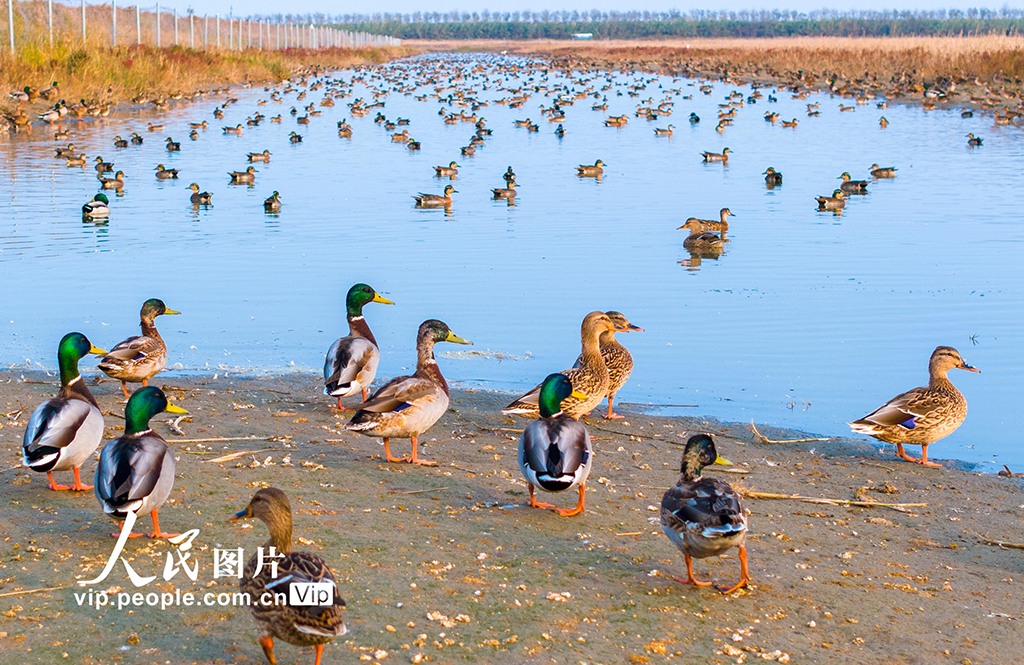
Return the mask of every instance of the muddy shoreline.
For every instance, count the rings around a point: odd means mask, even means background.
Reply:
[[[797,663],[1010,663],[1017,657],[1006,649],[1024,616],[1024,552],[984,544],[981,539],[1020,541],[1024,495],[1019,482],[960,468],[925,469],[893,459],[890,451],[847,443],[761,444],[744,425],[651,416],[625,409],[626,421],[588,423],[597,451],[584,514],[572,519],[525,507],[526,491],[515,461],[518,433],[524,422],[499,415],[507,395],[456,389],[449,412],[423,439],[422,455],[439,463],[435,469],[385,464],[379,441],[343,431],[348,415],[329,408],[315,376],[185,377],[168,373],[154,381],[191,413],[174,433],[163,414],[153,424],[178,452],[177,478],[171,501],[161,512],[161,526],[175,532],[197,527],[198,580],[155,581],[160,591],[231,590],[234,580],[212,579],[212,548],[255,547],[266,539],[261,523],[248,528],[224,522],[261,486],[279,486],[291,496],[298,547],[318,552],[332,565],[348,605],[349,635],[326,648],[323,662],[402,662],[473,663],[641,663],[646,662],[719,663],[778,661]],[[19,467],[21,435],[33,406],[56,391],[55,380],[40,372],[0,372],[0,441],[7,461],[0,471],[7,492],[0,517],[0,594],[63,586],[58,590],[0,598],[0,651],[21,662],[264,663],[252,621],[241,608],[136,608],[130,611],[76,605],[72,585],[99,572],[112,548],[111,527],[91,493],[50,493],[42,476]],[[899,509],[749,498],[752,588],[732,597],[679,585],[654,573],[679,574],[682,558],[652,521],[663,490],[675,481],[684,440],[700,429],[719,433],[719,447],[740,472],[720,475],[745,491],[920,505]],[[143,574],[156,574],[170,548],[166,541],[130,540],[124,556]],[[117,383],[107,380],[92,387],[105,415],[108,439],[118,435],[124,403]],[[696,562],[697,575],[725,582],[736,579],[739,564],[732,556]],[[276,652],[281,663],[307,662],[310,653],[281,643]],[[134,590],[120,566],[100,587]],[[762,428],[771,439],[794,438],[792,433]],[[235,452],[244,453],[223,463],[208,461]]]

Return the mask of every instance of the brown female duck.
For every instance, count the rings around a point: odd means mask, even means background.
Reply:
[[[622,387],[630,377],[633,367],[633,359],[629,351],[615,338],[615,333],[620,332],[644,331],[641,327],[634,325],[622,314],[616,311],[609,311],[605,313],[611,320],[614,325],[614,330],[601,333],[599,340],[601,354],[607,367],[609,376],[609,384],[607,393],[608,407],[607,413],[603,417],[607,419],[620,419],[625,417],[615,413],[613,408],[615,395]],[[582,354],[577,360],[573,368],[582,366],[583,359]]]

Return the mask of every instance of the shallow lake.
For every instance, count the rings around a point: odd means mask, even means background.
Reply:
[[[366,281],[398,305],[367,305],[365,315],[383,349],[379,378],[412,370],[416,326],[426,318],[441,318],[475,347],[438,346],[439,365],[453,384],[508,391],[526,390],[552,371],[569,368],[579,352],[579,322],[592,309],[619,309],[646,332],[618,336],[634,355],[636,368],[619,401],[697,406],[675,411],[845,436],[846,424],[902,391],[926,382],[928,356],[936,345],[954,345],[982,374],[950,373],[971,406],[965,425],[930,450],[931,456],[1021,466],[1024,454],[1012,416],[1024,374],[1023,136],[1015,127],[995,127],[991,117],[961,118],[958,110],[925,111],[919,106],[837,108],[852,101],[819,94],[801,100],[773,88],[738,110],[734,125],[716,133],[716,111],[734,89],[748,96],[752,89],[717,83],[707,96],[692,81],[640,74],[501,72],[494,56],[447,57],[442,71],[466,75],[456,83],[485,102],[510,97],[509,88],[547,84],[519,109],[492,103],[477,110],[494,133],[472,158],[458,154],[473,134],[473,123],[443,124],[439,100],[394,91],[364,118],[350,118],[347,102],[373,96],[362,82],[307,126],[298,125],[287,109],[322,100],[323,90],[257,107],[270,94],[261,88],[237,89],[222,122],[211,115],[226,96],[71,125],[72,142],[91,158],[101,155],[127,174],[123,197],[112,196],[109,224],[83,223],[79,207],[98,191],[94,168],[70,169],[54,157],[53,129],[43,127],[0,141],[0,197],[8,202],[0,230],[0,364],[54,367],[56,341],[75,328],[105,348],[136,332],[141,301],[156,296],[184,314],[156,321],[170,348],[169,367],[192,371],[319,370],[331,341],[346,333],[343,296],[352,282]],[[690,216],[714,219],[722,206],[735,212],[724,255],[689,266],[679,226]],[[591,110],[593,96],[566,107],[562,140],[538,107],[552,105],[558,84],[607,96],[608,112]],[[841,216],[816,211],[814,197],[832,193],[843,170],[870,181],[867,196],[853,196]],[[451,212],[415,209],[412,194],[441,192],[448,180],[434,178],[433,165],[461,163]],[[255,187],[229,186],[227,172],[246,168],[245,154],[271,150],[272,162],[258,165]],[[423,150],[411,152],[373,119],[378,109],[391,119],[404,117]],[[509,164],[516,171],[520,194],[514,206],[490,198]],[[632,116],[640,100],[673,100],[673,114],[653,122]],[[197,211],[189,204],[189,182],[214,193],[212,208]],[[259,110],[269,119],[237,136],[220,132]],[[602,180],[577,178],[575,166],[600,159],[607,164]],[[874,181],[866,173],[872,162],[899,167],[896,179]],[[702,163],[699,152],[733,149],[728,165]],[[277,189],[284,205],[280,215],[265,215],[261,202]],[[770,165],[784,174],[784,185],[768,191],[761,174]],[[112,138],[142,133],[145,145],[115,150]],[[152,171],[158,163],[181,170],[180,180],[158,181]],[[800,121],[796,130],[764,121],[766,110]],[[413,61],[384,66],[385,71],[408,70],[410,88],[421,65]],[[205,119],[211,126],[190,142],[187,122]],[[352,139],[338,138],[335,122],[347,117],[354,128]],[[626,127],[604,127],[606,116],[629,114]],[[528,117],[541,126],[535,134],[512,124]],[[181,153],[165,153],[164,137],[183,142]],[[985,137],[982,148],[967,148],[968,131]],[[806,117],[805,104],[821,102],[821,117]],[[414,91],[418,95],[449,85],[439,79]],[[655,136],[654,127],[676,126],[673,137]],[[166,131],[147,133],[149,121],[166,122]],[[306,138],[298,145],[287,140],[293,129]],[[346,81],[358,74],[344,70],[330,75]],[[634,98],[627,93],[634,83],[647,84]]]

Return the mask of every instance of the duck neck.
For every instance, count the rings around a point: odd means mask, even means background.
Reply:
[[[604,368],[605,363],[600,352],[600,341],[601,335],[588,331],[584,331],[581,341],[582,343],[582,365],[589,368]]]
[[[140,322],[140,326],[144,336],[163,341],[155,325],[154,317],[147,316],[143,316]]]
[[[292,551],[292,519],[290,513],[286,515],[276,515],[271,519],[264,520],[270,532],[270,538],[265,545],[264,548],[274,547],[277,553],[287,553]]]
[[[440,371],[434,356],[433,350],[435,343],[432,337],[428,335],[419,337],[417,344],[417,369],[415,375],[420,378],[426,378],[440,385],[445,394],[450,396],[449,386]]]
[[[145,408],[145,404],[140,402],[132,403],[130,399],[125,412],[125,427],[124,431],[126,435],[134,435],[141,432],[145,432],[150,429],[149,421],[154,414],[149,409]]]
[[[931,370],[930,373],[929,388],[934,389],[948,389],[953,388],[952,382],[947,378],[947,370],[935,368]]]
[[[350,336],[357,337],[361,337],[366,339],[377,346],[377,342],[364,318],[360,307],[355,312],[349,307],[347,318],[350,332]]]
[[[599,348],[604,349],[621,346],[615,335],[615,331],[606,331],[601,333],[599,340]]]

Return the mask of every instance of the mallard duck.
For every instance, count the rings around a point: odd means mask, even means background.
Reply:
[[[601,333],[599,340],[601,354],[607,367],[609,375],[609,384],[607,392],[608,406],[607,412],[603,417],[607,419],[622,419],[621,415],[614,413],[613,407],[615,395],[630,377],[633,367],[633,359],[629,351],[615,338],[615,333],[636,331],[643,332],[642,328],[631,323],[622,313],[615,311],[605,312],[614,325],[614,330]],[[573,367],[582,366],[582,354],[577,360]]]
[[[23,438],[23,465],[34,471],[47,473],[51,490],[71,490],[80,491],[92,489],[91,485],[81,484],[80,467],[95,451],[103,437],[103,418],[97,402],[83,381],[78,369],[78,361],[88,354],[103,355],[105,351],[96,347],[81,333],[73,332],[65,335],[58,345],[58,359],[61,387],[56,397],[43,402],[33,411]],[[64,471],[69,469],[74,473],[74,486],[57,485],[52,476],[52,471]]]
[[[837,178],[842,180],[840,187],[844,192],[862,194],[867,192],[868,182],[863,180],[852,180],[851,176],[848,172],[844,172]]]
[[[727,162],[731,151],[728,147],[723,149],[722,153],[713,153],[705,151],[701,153],[704,162]]]
[[[585,316],[581,326],[581,340],[582,352],[576,366],[563,372],[569,379],[575,391],[582,394],[585,398],[569,397],[562,405],[562,411],[577,420],[595,408],[607,396],[609,385],[609,372],[600,349],[600,336],[604,333],[614,331],[614,324],[606,313],[594,311]],[[542,385],[538,385],[503,409],[502,413],[527,416],[536,418],[539,413],[539,398]]]
[[[412,197],[416,200],[416,206],[421,207],[450,207],[452,203],[452,194],[458,191],[451,185],[447,185],[444,189],[443,195],[419,193],[420,195]]]
[[[279,192],[275,190],[270,197],[269,196],[264,202],[265,213],[275,213],[280,212],[282,206],[280,198]]]
[[[798,121],[795,117],[790,121],[781,120],[781,126],[784,128],[796,128],[798,125]]]
[[[445,323],[438,320],[426,320],[419,326],[417,337],[417,369],[413,375],[396,377],[380,388],[366,401],[362,403],[345,428],[369,436],[383,437],[386,461],[391,462],[409,462],[414,464],[433,465],[437,463],[418,458],[418,437],[436,423],[446,411],[449,403],[449,388],[439,369],[433,353],[435,342],[449,342],[468,345],[473,343],[454,334]],[[390,452],[390,438],[410,438],[412,445],[411,458],[393,458]]]
[[[511,166],[508,166],[506,171],[503,175],[503,179],[505,180],[506,184],[515,182],[516,178],[516,175],[513,170]]]
[[[294,131],[289,134],[289,141],[294,144],[295,143],[299,143],[303,141],[303,137],[295,132]]]
[[[192,129],[206,129],[209,123],[205,120],[201,122],[189,122],[189,127]]]
[[[41,90],[38,94],[44,98],[44,99],[49,100],[56,98],[60,94],[58,82],[54,80],[49,86]]]
[[[163,164],[158,164],[154,171],[157,179],[177,179],[179,172],[177,169],[166,169]]]
[[[876,163],[870,166],[869,170],[871,175],[876,178],[894,178],[898,169],[895,167],[881,167]]]
[[[248,153],[247,158],[250,163],[254,162],[258,162],[269,163],[271,160],[271,154],[272,154],[269,150],[265,149],[262,153]]]
[[[738,583],[730,587],[718,587],[722,593],[728,594],[748,585],[750,580],[745,542],[748,526],[740,495],[727,483],[714,479],[704,479],[701,474],[704,467],[714,464],[728,466],[732,464],[717,454],[713,438],[707,434],[698,434],[688,439],[683,456],[679,481],[663,495],[661,507],[661,521],[664,532],[672,543],[683,553],[687,570],[687,579],[672,577],[677,582],[709,587],[711,582],[702,582],[695,579],[692,569],[692,559],[718,556],[734,547],[739,547],[741,575]]]
[[[435,166],[435,177],[448,177],[454,180],[458,173],[459,166],[455,161],[451,161],[449,166]]]
[[[406,144],[407,148],[411,151],[417,151],[421,150],[421,144],[420,142],[410,138]]]
[[[98,193],[93,199],[85,203],[82,207],[82,212],[84,217],[93,218],[109,217],[109,202],[105,194]]]
[[[113,171],[113,164],[109,162],[105,162],[101,156],[97,156],[94,160],[95,166],[95,170],[100,173],[111,172]]]
[[[252,166],[248,166],[244,172],[227,172],[231,180],[231,184],[253,184],[255,180],[255,168]]]
[[[367,400],[367,391],[375,377],[380,355],[376,340],[362,314],[363,307],[370,302],[395,304],[390,300],[381,296],[369,285],[358,283],[349,288],[346,298],[346,315],[349,327],[349,335],[336,340],[328,350],[324,364],[325,395],[337,397],[337,409],[341,409],[341,398],[361,393],[363,403]]]
[[[241,135],[243,130],[242,124],[238,123],[235,127],[230,127],[228,126],[222,127],[223,134],[230,134]]]
[[[503,199],[510,200],[516,198],[517,195],[516,184],[514,180],[509,182],[507,188],[495,188],[491,190],[494,201]]]
[[[190,140],[194,141],[198,140],[199,136],[199,134],[197,130],[193,129],[194,130],[190,130],[189,135],[188,134]]]
[[[117,171],[113,178],[103,178],[102,176],[98,176],[99,178],[101,189],[114,189],[118,190],[123,189],[125,176],[123,171]]]
[[[294,551],[292,544],[292,513],[289,501],[284,492],[276,488],[264,488],[257,491],[246,508],[235,514],[229,521],[233,521],[255,517],[263,521],[269,529],[270,538],[261,551],[253,553],[246,564],[239,582],[239,588],[249,599],[249,609],[260,630],[259,642],[269,663],[274,665],[276,661],[273,650],[275,638],[297,646],[312,646],[315,650],[315,664],[320,665],[324,644],[348,632],[342,617],[346,602],[341,598],[334,575],[323,559],[314,553]],[[327,584],[333,587],[331,605],[294,605],[289,602],[292,584]],[[275,552],[279,557],[274,559],[276,567],[262,563],[260,554],[269,551]],[[284,602],[275,602],[275,597],[282,598]]]
[[[729,227],[728,217],[735,216],[728,207],[720,210],[720,220],[711,220],[695,218],[691,217],[685,221],[690,222],[698,222],[702,231],[717,231],[724,232],[728,231]],[[684,228],[692,228],[684,226],[676,230]]]
[[[765,177],[765,182],[768,187],[772,187],[782,185],[783,177],[781,173],[777,171],[772,167],[769,167],[763,174]]]
[[[62,105],[59,101],[54,108],[49,109],[38,115],[38,118],[49,124],[53,124],[59,122],[63,116],[61,112]]]
[[[57,158],[68,158],[73,157],[76,153],[76,148],[74,144],[70,143],[65,147],[54,148],[55,152],[54,157]]]
[[[165,143],[166,151],[170,152],[181,151],[181,143],[173,141],[172,137],[166,137]]]
[[[125,148],[129,145],[128,141],[124,139],[119,136],[115,136],[113,143],[115,148]]]
[[[889,121],[883,116],[882,116],[879,121],[879,126],[884,129],[885,128],[889,125]]]
[[[65,163],[66,167],[71,168],[80,168],[85,166],[87,161],[87,156],[83,153],[75,157],[71,157],[67,158]]]
[[[660,136],[672,136],[674,133],[674,125],[670,124],[665,128],[655,128],[654,131],[655,135]]]
[[[706,231],[701,220],[691,219],[676,229],[681,230],[686,229],[690,230],[690,235],[684,240],[683,245],[688,251],[699,253],[721,253],[724,245],[724,239],[719,235],[710,231]]]
[[[577,175],[581,177],[599,177],[603,175],[603,167],[605,164],[602,160],[598,159],[593,165],[579,165],[577,168]]]
[[[131,395],[126,406],[124,434],[104,445],[98,464],[95,479],[95,493],[104,512],[118,520],[124,520],[130,511],[136,516],[149,514],[153,524],[153,532],[147,535],[151,538],[169,538],[178,535],[160,530],[157,511],[166,501],[173,487],[175,472],[174,454],[161,436],[151,429],[149,422],[152,417],[163,412],[187,415],[186,410],[170,403],[162,391],[155,387],[143,387]],[[128,537],[137,537],[142,534],[130,533]]]
[[[691,124],[696,124],[700,122],[700,118],[696,113],[692,112],[689,115],[688,119]]]
[[[967,414],[967,401],[947,378],[947,371],[956,368],[977,373],[981,372],[963,361],[958,351],[952,347],[940,346],[935,349],[929,360],[929,386],[915,388],[895,397],[878,409],[866,416],[849,424],[854,432],[868,435],[887,443],[894,443],[897,447],[897,455],[908,461],[917,462],[923,465],[937,467],[942,465],[927,460],[928,445],[949,435],[961,425]],[[922,445],[921,459],[910,458],[904,451],[904,445]]]
[[[561,123],[557,125],[555,131],[554,129],[554,134],[559,138],[564,138],[566,131]]]
[[[836,189],[831,196],[822,196],[816,197],[819,211],[840,211],[845,207],[847,200],[847,194],[840,189]]]
[[[193,205],[211,205],[212,199],[212,193],[204,191],[200,192],[200,189],[197,183],[190,183],[189,188],[193,192],[190,196],[190,200]]]
[[[98,368],[112,378],[121,380],[123,394],[128,397],[126,382],[140,383],[148,387],[148,379],[160,372],[167,364],[167,348],[153,321],[159,315],[177,315],[181,313],[167,308],[161,299],[152,298],[144,302],[140,314],[140,324],[143,335],[128,338],[118,344],[101,359]]]
[[[592,466],[593,454],[590,438],[585,426],[562,411],[561,403],[568,398],[586,399],[586,396],[573,389],[572,383],[564,374],[556,373],[548,376],[541,385],[539,396],[539,419],[532,422],[525,428],[519,442],[518,455],[519,467],[528,484],[531,507],[551,508],[564,518],[584,512],[585,484]],[[572,510],[559,509],[551,504],[536,501],[534,493],[535,485],[548,492],[560,492],[579,487],[578,505]]]
[[[966,109],[961,112],[961,118],[972,118],[974,113],[970,110],[966,110]]]
[[[967,144],[971,147],[981,146],[983,143],[983,139],[980,137],[976,137],[972,132],[966,135],[968,139]]]
[[[149,122],[147,126],[149,132],[162,131],[166,128],[164,124],[160,124]]]
[[[133,132],[129,140],[132,145],[141,145],[144,143],[144,139],[137,132]]]
[[[22,90],[9,92],[9,98],[18,102],[25,103],[36,100],[35,99],[38,94],[36,90],[30,86],[25,86]]]

